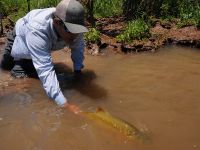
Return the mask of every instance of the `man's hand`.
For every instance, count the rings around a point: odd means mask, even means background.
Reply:
[[[76,114],[80,113],[81,111],[79,107],[75,105],[67,103],[66,102],[63,106],[63,107],[68,109],[72,112]]]
[[[80,77],[82,75],[82,71],[80,70],[74,70],[74,76],[76,77]]]

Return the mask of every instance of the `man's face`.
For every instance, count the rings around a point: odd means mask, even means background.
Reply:
[[[58,18],[54,18],[53,21],[53,25],[61,38],[67,43],[71,43],[77,36],[79,34],[74,34],[68,31],[63,22]]]

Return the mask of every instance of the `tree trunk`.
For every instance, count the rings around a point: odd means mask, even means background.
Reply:
[[[27,0],[28,10],[26,11],[30,12],[30,0]]]
[[[89,23],[93,26],[91,27],[95,27],[94,14],[93,9],[94,11],[93,7],[94,9],[94,1],[92,0],[88,0],[86,5],[87,9],[87,17],[89,21]]]
[[[0,26],[1,30],[0,35],[3,35],[3,31],[4,33],[3,28],[3,20],[2,22],[3,18],[3,14],[1,12],[0,15]]]
[[[135,18],[138,16],[138,6],[140,5],[141,1],[142,0],[124,0],[123,5],[123,13],[125,17],[130,19]]]

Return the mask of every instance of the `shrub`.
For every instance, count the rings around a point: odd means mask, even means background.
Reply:
[[[178,27],[182,27],[192,25],[199,26],[200,24],[200,5],[198,1],[194,1],[188,2],[188,1],[186,2],[182,2],[181,6],[180,7],[180,16],[181,22],[179,22]]]
[[[139,19],[132,21],[128,22],[127,26],[123,32],[123,33],[119,35],[116,37],[118,41],[123,42],[130,42],[135,39],[139,39],[138,40],[149,37],[150,35],[149,28],[147,24],[142,20],[140,19]]]
[[[84,39],[88,42],[97,43],[100,39],[100,33],[97,29],[93,28],[91,28],[88,30],[90,31],[84,34]]]

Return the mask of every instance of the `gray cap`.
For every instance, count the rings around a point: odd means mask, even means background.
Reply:
[[[84,25],[84,9],[83,7],[78,1],[74,0],[63,0],[56,6],[56,10],[55,15],[59,17],[64,23],[68,30],[72,33],[81,33],[88,32],[88,30]]]

